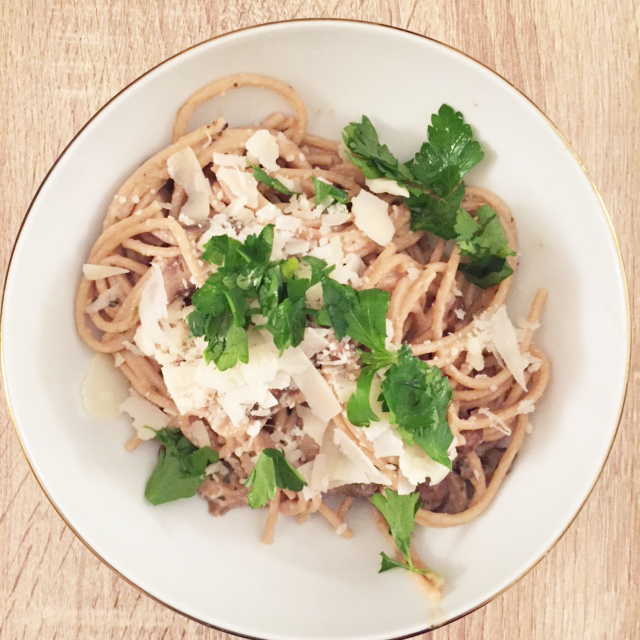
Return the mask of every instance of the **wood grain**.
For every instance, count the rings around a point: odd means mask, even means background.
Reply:
[[[290,0],[283,9],[279,3],[254,0],[128,0],[4,0],[0,5],[0,86],[2,90],[0,172],[4,209],[0,221],[0,268],[4,277],[12,246],[32,196],[54,160],[86,120],[117,91],[162,59],[206,38],[241,27],[284,18],[319,17],[357,18],[403,27],[457,47],[496,70],[536,102],[568,137],[601,191],[617,230],[630,281],[634,328],[638,330],[637,293],[639,227],[633,217],[640,214],[635,188],[640,181],[640,34],[640,10],[634,0],[566,2],[551,0],[415,1],[393,0]],[[603,474],[585,508],[560,542],[532,572],[500,597],[478,611],[429,635],[430,640],[459,640],[466,638],[565,640],[631,639],[640,637],[640,433],[637,427],[640,392],[637,349],[633,355],[628,399],[617,439]],[[227,639],[232,637],[198,625],[154,602],[113,574],[78,541],[49,504],[30,471],[4,408],[0,415],[0,629],[1,639],[128,640]]]

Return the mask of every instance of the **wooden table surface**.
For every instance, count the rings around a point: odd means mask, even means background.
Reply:
[[[0,83],[2,95],[0,114],[0,187],[3,191],[0,242],[0,268],[4,279],[11,248],[32,196],[59,153],[92,114],[120,89],[161,60],[197,42],[241,27],[286,18],[320,17],[355,18],[399,26],[459,48],[499,72],[540,106],[567,136],[599,188],[618,233],[630,283],[633,315],[636,301],[637,251],[640,229],[632,217],[640,214],[636,190],[640,181],[640,9],[636,0],[565,2],[561,0],[486,0],[474,2],[467,0],[291,0],[284,2],[257,0],[1,0],[0,5]],[[633,355],[627,404],[613,450],[595,490],[573,525],[547,557],[514,587],[477,612],[429,635],[430,640],[473,638],[556,640],[640,639],[640,432],[637,426],[640,395],[637,352]],[[232,637],[192,622],[146,597],[103,565],[69,530],[47,500],[29,469],[3,403],[0,407],[0,639],[35,639],[174,640],[180,638],[227,640]]]

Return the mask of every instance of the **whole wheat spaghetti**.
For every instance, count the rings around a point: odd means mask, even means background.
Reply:
[[[532,341],[547,294],[541,290],[534,295],[529,315],[516,330],[504,311],[513,277],[485,289],[471,283],[460,268],[465,259],[457,246],[422,230],[412,230],[406,199],[388,192],[371,194],[383,203],[393,236],[384,246],[371,237],[377,235],[354,217],[353,201],[363,192],[371,193],[370,184],[337,143],[308,133],[305,105],[291,87],[272,78],[241,73],[215,81],[192,95],[176,115],[172,144],[144,162],[118,190],[106,213],[102,231],[91,250],[76,297],[75,318],[79,335],[91,349],[109,355],[129,381],[132,395],[123,407],[139,423],[129,449],[154,436],[151,429],[176,428],[197,448],[209,446],[220,458],[207,466],[198,489],[215,516],[248,503],[247,479],[265,449],[278,449],[308,483],[302,491],[278,487],[266,510],[264,542],[272,541],[279,516],[294,516],[301,522],[317,512],[339,536],[352,537],[346,520],[354,497],[368,497],[386,487],[402,493],[417,492],[421,503],[415,521],[424,526],[445,527],[469,521],[487,508],[506,476],[528,431],[528,417],[550,380],[548,358]],[[185,320],[193,308],[191,298],[216,268],[202,259],[208,239],[225,234],[242,242],[271,223],[275,230],[273,256],[285,260],[310,254],[335,267],[331,277],[360,291],[379,289],[388,292],[387,341],[390,351],[408,343],[414,355],[439,369],[451,385],[452,397],[445,416],[454,439],[449,449],[451,471],[413,451],[427,471],[415,482],[416,464],[403,449],[393,426],[385,425],[386,446],[380,438],[381,426],[356,427],[342,410],[328,419],[315,409],[311,391],[280,360],[269,335],[256,329],[249,339],[249,362],[220,374],[212,363],[203,361],[204,339],[190,334]],[[301,347],[335,400],[345,407],[362,367],[355,343],[310,318]],[[293,114],[274,113],[258,126],[230,129],[222,119],[187,133],[188,118],[205,101],[243,85],[279,93],[290,102]],[[495,210],[510,248],[517,251],[516,227],[508,207],[495,195],[481,188],[466,186],[462,206],[473,218],[484,204]],[[340,479],[334,465],[331,478],[318,479],[320,460],[327,464],[341,456],[351,462],[350,474],[366,468],[356,480]],[[321,204],[315,198],[318,179],[345,192],[347,203]],[[437,598],[443,583],[438,575],[425,569],[423,577],[432,596]],[[506,355],[495,332],[506,331],[516,348]],[[338,508],[328,506],[326,496],[337,493],[344,496]],[[277,182],[255,181],[256,166]],[[306,297],[311,308],[321,305],[309,289]],[[515,271],[518,258],[512,254],[506,262]],[[265,386],[261,395],[251,396],[251,387]]]

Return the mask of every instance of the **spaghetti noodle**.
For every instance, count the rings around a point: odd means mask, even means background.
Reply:
[[[400,491],[408,482],[397,452],[385,455],[380,440],[371,437],[368,429],[354,426],[343,411],[323,423],[311,410],[301,386],[291,379],[269,388],[273,403],[245,401],[245,417],[231,416],[219,386],[201,391],[199,402],[185,391],[181,397],[168,373],[190,363],[202,367],[203,341],[189,335],[185,321],[193,293],[204,284],[213,267],[202,260],[203,246],[211,236],[224,234],[241,239],[273,222],[280,256],[320,255],[336,267],[333,276],[360,290],[378,288],[391,294],[387,318],[389,348],[407,343],[415,356],[441,369],[453,391],[446,417],[453,436],[451,471],[437,479],[432,471],[411,487],[421,497],[416,522],[423,526],[444,527],[466,522],[485,511],[510,468],[528,430],[528,416],[550,380],[546,355],[531,341],[547,294],[541,290],[535,295],[528,318],[517,335],[517,356],[524,362],[518,375],[491,342],[492,319],[502,317],[512,278],[484,290],[468,281],[460,270],[461,254],[457,247],[424,231],[411,231],[409,210],[401,197],[387,193],[377,195],[386,205],[393,228],[393,241],[382,247],[357,225],[348,205],[321,207],[314,199],[314,178],[338,187],[352,199],[368,187],[362,172],[347,159],[338,143],[308,134],[305,104],[288,85],[264,76],[241,74],[214,81],[191,96],[176,115],[172,144],[146,161],[119,189],[107,211],[101,232],[86,261],[106,270],[80,281],[75,306],[76,327],[83,341],[94,351],[109,354],[129,382],[138,403],[150,403],[161,415],[156,427],[174,426],[197,447],[210,446],[221,460],[208,466],[199,490],[215,515],[247,503],[246,481],[260,452],[269,446],[283,450],[294,467],[309,474],[331,429],[342,453],[354,446],[376,472],[379,481],[343,481],[319,490],[293,491],[280,487],[269,504],[264,541],[272,541],[278,515],[294,516],[301,521],[318,512],[340,536],[353,535],[344,520],[355,496],[369,496],[387,486]],[[260,87],[282,94],[293,107],[293,115],[274,113],[257,127],[228,128],[222,119],[186,134],[189,117],[205,101],[240,86]],[[311,323],[318,344],[306,354],[344,407],[361,367],[353,342]],[[517,248],[515,225],[508,209],[496,195],[477,187],[466,187],[462,207],[473,216],[486,203],[496,212],[511,250]],[[170,338],[168,344],[143,338],[145,300],[160,282],[166,304],[159,326]],[[278,151],[264,162],[279,184],[293,187],[291,196],[260,182],[251,204],[244,177],[269,154],[259,147],[257,133]],[[185,166],[172,170],[172,161],[190,149],[198,170],[184,178]],[[432,596],[436,598],[443,584],[438,575],[427,570],[423,575]],[[207,198],[204,217],[192,216],[199,189]],[[325,501],[329,493],[343,494],[343,501],[335,512]],[[140,428],[127,446],[132,449],[147,437]],[[506,261],[515,271],[517,258],[511,255]]]

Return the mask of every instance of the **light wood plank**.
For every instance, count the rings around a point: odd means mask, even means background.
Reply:
[[[4,276],[13,243],[31,198],[54,160],[74,134],[105,101],[147,69],[180,50],[219,33],[280,18],[321,17],[356,18],[404,27],[457,47],[496,70],[543,108],[574,146],[600,190],[616,226],[630,279],[635,332],[638,336],[637,295],[639,227],[633,217],[640,214],[635,188],[640,180],[640,45],[640,11],[633,0],[572,2],[485,0],[478,2],[435,0],[428,2],[396,0],[292,0],[283,8],[276,2],[180,0],[114,2],[81,0],[6,0],[0,4],[0,72],[2,96],[0,174],[4,204],[0,224],[0,268]],[[513,588],[480,610],[428,636],[431,640],[461,640],[465,638],[564,640],[640,637],[640,437],[638,428],[639,356],[635,351],[625,414],[609,462],[587,505],[562,540],[536,568]],[[198,625],[154,602],[113,574],[76,539],[44,497],[23,456],[3,405],[0,423],[0,638],[10,640],[21,638],[130,640],[224,639],[232,637]]]

